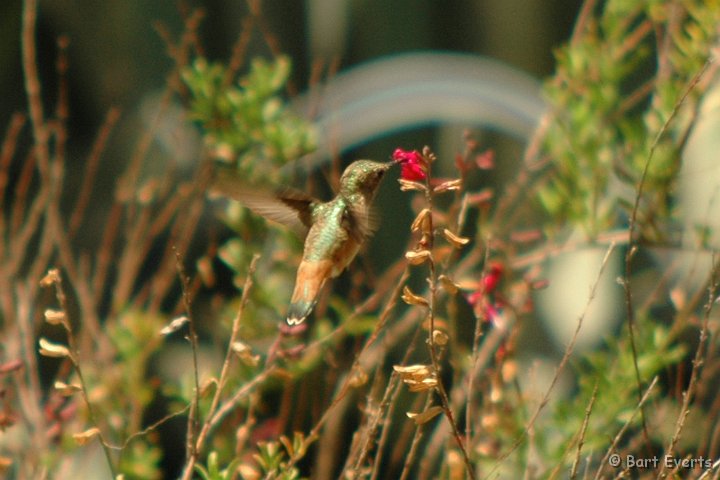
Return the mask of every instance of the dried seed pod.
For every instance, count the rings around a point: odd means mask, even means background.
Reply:
[[[448,335],[444,332],[440,330],[434,330],[432,335],[433,341],[436,344],[440,346],[444,346],[448,344],[449,339]]]
[[[429,365],[419,364],[413,364],[415,365],[401,366],[396,365],[392,367],[394,371],[400,374],[402,379],[411,378],[417,380],[421,380],[427,377],[432,374],[432,369]]]
[[[416,294],[408,287],[404,285],[403,290],[402,298],[404,302],[410,305],[416,305],[425,306],[425,307],[429,305],[428,301],[423,297]]]
[[[450,294],[454,295],[458,292],[460,287],[455,282],[445,275],[440,275],[438,279],[440,283],[444,290]]]
[[[427,190],[426,186],[418,182],[408,180],[402,179],[398,179],[400,186],[401,191],[417,191],[426,192]]]
[[[58,269],[53,268],[53,269],[48,270],[47,274],[42,278],[40,282],[39,282],[41,286],[45,287],[50,286],[60,281],[60,274]]]
[[[48,324],[55,325],[59,325],[64,323],[65,319],[65,313],[60,310],[46,309],[44,313],[45,320]]]
[[[70,396],[82,390],[79,385],[71,384],[67,384],[61,381],[57,381],[53,384],[55,389],[61,396]]]
[[[418,382],[410,380],[406,380],[405,382],[408,386],[408,390],[411,392],[421,392],[435,389],[438,383],[436,377],[430,377]]]
[[[410,251],[406,252],[405,257],[411,265],[419,265],[425,262],[433,256],[429,250],[421,250],[419,251]]]
[[[462,185],[462,181],[459,179],[452,180],[446,181],[435,187],[433,190],[434,193],[441,193],[449,191],[455,191],[460,189]]]
[[[448,242],[450,242],[454,247],[459,248],[469,243],[470,239],[465,237],[461,237],[455,234],[446,228],[443,231],[444,236]]]
[[[420,425],[424,424],[428,422],[443,412],[442,407],[436,405],[429,408],[423,412],[417,413],[410,412],[406,412],[406,415],[416,423],[416,425]]]
[[[52,358],[62,358],[71,357],[71,353],[67,347],[61,344],[51,342],[44,337],[39,339],[39,347],[40,345],[39,353],[44,356]]]
[[[77,434],[73,434],[73,438],[78,445],[82,446],[88,443],[93,437],[100,435],[100,429],[96,427],[93,427],[89,429]]]
[[[232,343],[231,347],[233,351],[238,357],[242,363],[249,366],[254,367],[258,366],[260,361],[260,355],[253,355],[251,347],[243,342],[239,341],[236,341]]]
[[[423,208],[416,217],[411,226],[411,231],[415,232],[420,231],[424,233],[429,233],[432,229],[432,217],[431,211],[427,208]]]
[[[189,322],[189,318],[186,316],[182,316],[172,320],[168,325],[161,329],[160,334],[165,336],[175,332],[181,328],[187,323]]]

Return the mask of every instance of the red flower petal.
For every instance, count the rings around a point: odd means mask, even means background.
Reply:
[[[476,156],[475,161],[478,168],[482,170],[489,170],[494,168],[495,164],[495,158],[494,151],[488,150]]]
[[[423,180],[427,177],[424,166],[424,160],[421,154],[417,150],[409,151],[398,148],[393,152],[392,159],[401,165],[401,178],[412,181],[418,181]]]
[[[503,268],[501,264],[492,264],[488,272],[482,277],[483,291],[486,293],[492,293],[497,287],[500,281],[503,274]]]
[[[401,177],[406,180],[415,181],[420,181],[425,179],[426,175],[423,169],[419,164],[409,163],[405,163],[401,165]]]

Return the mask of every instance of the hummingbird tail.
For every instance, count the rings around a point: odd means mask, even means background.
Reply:
[[[288,311],[286,321],[288,325],[292,326],[301,324],[311,313],[317,301],[318,295],[326,280],[331,275],[332,265],[332,261],[309,261],[303,260],[298,269],[295,286]]]
[[[307,302],[303,301],[291,303],[288,311],[286,321],[288,325],[293,326],[302,324],[312,311],[315,305],[316,301],[314,300],[311,302]]]

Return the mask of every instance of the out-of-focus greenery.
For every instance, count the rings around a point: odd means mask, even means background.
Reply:
[[[666,237],[672,204],[670,193],[680,164],[679,155],[688,133],[702,88],[694,89],[676,113],[675,107],[710,56],[717,37],[717,26],[720,21],[720,6],[717,1],[684,2],[680,5],[664,1],[632,2],[619,0],[606,2],[600,16],[588,15],[572,40],[557,52],[557,74],[547,83],[546,94],[551,104],[553,120],[544,138],[544,150],[552,161],[553,173],[538,197],[555,224],[564,225],[568,222],[581,228],[589,238],[595,238],[598,233],[627,224],[637,185],[653,148],[653,157],[648,166],[641,209],[643,234],[651,238]]]
[[[600,13],[584,17],[572,40],[557,51],[558,71],[547,83],[545,91],[551,105],[550,121],[543,138],[543,150],[551,165],[537,198],[549,216],[546,232],[582,231],[588,241],[597,241],[598,235],[619,228],[627,228],[641,179],[643,184],[635,227],[641,240],[668,246],[677,241],[673,205],[675,184],[681,161],[681,153],[696,116],[698,104],[710,83],[711,75],[700,78],[717,45],[720,3],[715,1],[665,2],[630,2],[620,0],[605,2]],[[607,338],[602,349],[587,354],[572,366],[578,380],[577,393],[556,403],[551,417],[536,431],[543,464],[554,462],[569,469],[574,461],[580,429],[585,452],[606,452],[620,428],[628,428],[619,451],[644,457],[660,454],[670,438],[680,399],[668,394],[668,386],[653,389],[648,401],[657,405],[637,410],[641,386],[647,386],[653,377],[681,379],[685,364],[694,353],[697,331],[686,325],[681,302],[669,329],[666,305],[676,303],[660,295],[644,297],[642,306],[635,305],[635,345],[631,344],[626,325],[622,326],[622,335]],[[685,430],[686,447],[697,456],[708,448],[707,431]],[[664,290],[656,281],[666,273],[658,268],[651,286],[646,284],[649,273],[630,277],[648,288]],[[705,291],[687,291],[681,295],[695,296],[695,307],[704,302]],[[658,435],[659,425],[667,425],[663,436]],[[642,439],[649,424],[651,439]],[[632,450],[642,443],[643,453]],[[671,293],[677,295],[684,286]]]
[[[218,63],[209,63],[205,58],[199,58],[183,71],[183,80],[191,92],[190,116],[203,126],[205,144],[218,158],[231,164],[250,181],[261,179],[277,180],[278,167],[313,150],[315,143],[315,135],[309,124],[291,113],[281,95],[290,75],[290,60],[283,56],[269,62],[259,58],[252,61],[249,73],[236,82],[226,67]]]
[[[202,127],[205,146],[213,162],[224,165],[239,181],[237,188],[266,189],[269,196],[277,186],[279,167],[313,150],[316,136],[312,125],[291,112],[283,95],[291,70],[290,60],[284,55],[269,61],[259,58],[252,60],[249,71],[238,79],[229,68],[219,63],[210,63],[203,57],[196,58],[191,65],[183,70],[182,78],[190,93],[189,104],[190,118]],[[235,231],[236,237],[228,240],[220,247],[219,256],[235,273],[238,286],[244,277],[251,258],[257,252],[266,252],[259,268],[263,274],[264,281],[254,291],[254,309],[260,308],[266,319],[277,314],[276,305],[288,296],[293,280],[293,268],[277,256],[299,251],[300,239],[284,228],[268,229],[266,222],[235,202],[229,202],[225,208],[223,216],[227,225]]]
[[[694,415],[717,417],[716,352],[693,363],[707,285],[690,292],[659,286],[634,306],[636,333],[632,343],[626,330],[607,339],[599,350],[570,359],[565,371],[575,383],[554,398],[533,395],[519,380],[516,337],[533,311],[532,296],[542,259],[527,271],[511,270],[525,253],[549,256],[540,241],[526,252],[518,238],[493,238],[492,226],[502,220],[509,233],[521,230],[513,211],[496,213],[497,199],[464,189],[465,174],[481,167],[477,142],[467,138],[466,151],[456,158],[459,179],[402,185],[419,197],[427,193],[411,229],[415,245],[384,272],[351,271],[347,296],[332,295],[304,338],[309,347],[295,357],[270,363],[278,328],[287,304],[302,243],[286,230],[267,228],[264,221],[232,202],[222,216],[236,235],[212,252],[231,269],[238,292],[197,300],[204,285],[185,278],[182,258],[140,280],[139,265],[157,263],[153,251],[157,231],[181,230],[191,209],[166,192],[162,201],[175,206],[167,215],[180,221],[149,229],[153,203],[123,199],[113,220],[137,234],[118,246],[120,260],[96,293],[90,279],[116,250],[108,248],[101,260],[52,243],[38,254],[68,270],[71,306],[60,300],[68,348],[58,340],[44,354],[42,367],[62,383],[50,387],[8,362],[7,402],[0,413],[21,463],[0,451],[1,468],[31,472],[51,471],[100,436],[113,469],[126,478],[159,478],[165,457],[185,457],[198,433],[187,420],[191,410],[200,425],[226,406],[188,471],[206,479],[300,478],[332,454],[331,467],[357,479],[384,473],[462,478],[469,463],[481,476],[499,473],[505,478],[565,476],[579,457],[589,473],[609,467],[598,462],[611,449],[661,455],[677,436],[667,428],[680,418],[690,370],[707,363],[690,408]],[[716,0],[676,3],[610,0],[584,15],[572,41],[558,51],[558,73],[546,84],[551,111],[540,154],[551,161],[536,197],[550,220],[529,227],[545,227],[546,238],[580,228],[590,240],[626,225],[640,179],[648,166],[637,225],[645,240],[668,238],[672,221],[672,194],[681,150],[707,82],[699,82],[676,111],[678,103],[717,45],[720,5]],[[256,59],[238,80],[228,67],[199,58],[181,70],[190,118],[202,127],[206,156],[235,170],[249,185],[275,182],[279,167],[313,149],[313,128],[290,112],[283,94],[291,71],[289,58],[277,57],[272,61]],[[28,304],[56,305],[40,292],[27,293],[40,280],[32,276],[3,294],[3,331],[11,332],[5,351],[36,361],[36,324]],[[169,343],[192,336],[185,331],[160,334],[172,316],[160,308],[171,294],[159,287],[179,275],[184,283],[178,310],[217,327],[198,344],[199,372],[189,359],[191,348],[183,341],[181,363],[169,354]],[[686,429],[679,457],[717,452],[716,431]],[[54,232],[25,214],[23,198],[8,222],[45,245]],[[163,451],[158,437],[167,422],[185,421],[181,445]],[[73,332],[69,324],[88,321],[104,302],[114,304],[94,339],[86,327]],[[52,198],[51,174],[31,164],[41,199]],[[506,277],[487,291],[488,259],[500,262]],[[160,397],[167,405],[158,424],[144,416]],[[150,372],[162,356],[178,375],[170,378]],[[654,378],[660,378],[642,411],[638,412],[639,397]],[[42,328],[56,334],[57,318],[46,312]],[[113,281],[131,285],[118,300]],[[619,283],[630,284],[641,276],[631,271]],[[249,265],[257,252],[263,255],[251,276]],[[391,367],[401,364],[407,367],[403,381]],[[85,350],[70,351],[76,334]],[[31,438],[42,446],[37,453],[28,448]],[[28,319],[21,333],[12,322]],[[237,325],[241,335],[227,345]],[[612,441],[628,425],[619,445]],[[63,143],[55,132],[51,148]],[[667,272],[653,270],[649,276],[660,278]],[[215,360],[227,351],[226,364]]]

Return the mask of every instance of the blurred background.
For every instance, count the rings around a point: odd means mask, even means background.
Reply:
[[[59,36],[67,38],[69,104],[66,187],[69,191],[78,190],[88,156],[109,110],[117,107],[120,116],[104,151],[92,201],[110,206],[118,177],[124,172],[137,147],[139,137],[152,126],[157,131],[145,166],[146,174],[157,175],[166,162],[152,161],[158,156],[172,157],[176,166],[188,176],[194,172],[202,150],[201,132],[188,121],[182,103],[172,104],[156,125],[158,106],[175,63],[167,49],[166,35],[176,40],[183,31],[187,12],[200,8],[204,13],[198,35],[206,58],[227,63],[252,7],[260,12],[244,58],[271,57],[279,51],[288,55],[293,65],[288,95],[303,115],[312,107],[310,87],[325,82],[337,96],[312,117],[320,123],[337,114],[332,122],[363,132],[334,146],[331,138],[323,138],[327,152],[302,168],[313,169],[331,157],[340,156],[342,165],[357,157],[385,160],[397,146],[414,150],[430,144],[439,156],[439,173],[452,171],[454,155],[463,150],[467,128],[485,148],[494,150],[498,167],[473,180],[472,189],[492,186],[498,189],[517,174],[526,141],[543,110],[540,82],[554,71],[553,50],[569,39],[581,0],[356,0],[260,1],[224,0],[192,1],[92,0],[40,0],[37,25],[38,65],[46,114],[52,118],[59,88],[56,67]],[[0,1],[0,128],[6,130],[13,113],[27,110],[20,51],[22,8],[21,0]],[[406,204],[401,212],[383,210],[384,226],[375,237],[368,257],[382,266],[402,257],[412,213]],[[79,251],[95,249],[106,221],[104,208],[93,208],[75,242]],[[397,185],[387,185],[378,201],[383,205],[400,205]],[[537,344],[545,344],[542,329],[529,326],[529,334]],[[362,88],[369,91],[353,98]],[[436,56],[406,56],[432,53]]]
[[[112,322],[127,328],[128,336],[141,347],[155,343],[158,349],[157,324],[183,310],[175,256],[170,252],[176,240],[185,254],[190,276],[202,277],[201,259],[210,262],[222,278],[201,292],[195,304],[204,345],[227,342],[218,310],[235,315],[236,305],[226,306],[215,297],[236,298],[246,270],[230,271],[221,246],[231,238],[245,245],[244,257],[237,255],[244,269],[249,262],[246,250],[266,249],[255,275],[271,295],[249,308],[275,332],[280,312],[284,312],[296,265],[287,253],[300,251],[300,242],[281,244],[277,232],[272,237],[243,236],[217,219],[223,214],[218,204],[193,196],[184,187],[195,184],[199,163],[218,152],[208,152],[207,133],[191,121],[187,85],[182,87],[172,71],[194,59],[182,58],[169,46],[179,44],[193,12],[203,12],[197,31],[197,56],[227,64],[240,46],[245,49],[238,77],[248,73],[252,59],[287,55],[293,67],[288,87],[282,92],[296,113],[318,126],[319,152],[291,162],[287,168],[266,162],[285,182],[327,199],[331,181],[354,158],[388,159],[397,147],[412,150],[430,145],[438,157],[432,173],[439,177],[456,175],[455,162],[460,152],[494,152],[494,168],[476,167],[463,181],[467,192],[481,196],[487,187],[495,193],[494,200],[469,207],[474,211],[465,228],[489,256],[474,247],[474,262],[464,275],[481,284],[494,255],[518,256],[507,267],[506,286],[526,286],[524,276],[534,266],[534,278],[549,278],[549,288],[527,294],[536,310],[523,323],[516,353],[521,391],[537,388],[539,394],[570,341],[602,265],[606,266],[577,344],[578,350],[598,345],[624,318],[620,285],[623,242],[604,265],[605,248],[578,248],[564,256],[552,250],[568,239],[543,231],[537,235],[547,247],[547,257],[526,258],[521,266],[514,234],[539,233],[544,212],[525,207],[499,209],[502,198],[524,184],[515,181],[531,169],[523,165],[523,151],[545,109],[541,83],[555,72],[554,50],[569,40],[582,3],[580,0],[39,0],[36,43],[44,113],[51,123],[61,102],[63,77],[69,92],[62,217],[71,215],[99,134],[115,111],[117,119],[102,147],[90,207],[68,235],[81,273],[106,267],[93,310],[107,332]],[[353,277],[352,269],[332,285],[341,298],[354,308],[360,297],[343,294],[377,288],[374,281],[396,263],[403,264],[410,223],[422,206],[420,196],[401,193],[395,181],[384,181],[378,199],[383,223],[359,262],[363,275]],[[0,1],[0,129],[10,131],[14,112],[28,112],[21,51],[22,0]],[[17,139],[17,151],[7,156],[8,188],[2,191],[2,213],[9,217],[15,187],[25,175],[25,189],[46,188],[33,176],[32,132],[27,122],[20,133],[3,137]],[[168,368],[160,377],[176,379],[189,372],[187,341],[180,334],[166,344],[180,347],[181,355],[164,348],[162,356],[143,358],[153,368]],[[608,96],[608,109],[613,115],[597,115],[582,88],[572,92],[567,104],[587,113],[585,136],[600,139],[594,126],[613,123],[623,104]],[[691,171],[683,190],[692,193],[699,189],[693,176],[698,171],[708,178],[708,196],[717,191],[716,175],[704,175],[717,167],[716,122],[694,129],[706,138],[709,166]],[[176,472],[182,461],[185,420],[175,418],[163,436],[168,452],[164,472]],[[28,284],[37,289],[35,233],[17,270],[23,283],[10,275],[10,286]],[[336,378],[323,379],[324,367],[301,381],[298,389],[311,404],[323,385],[328,396]],[[354,348],[353,338],[327,354],[336,362],[330,375],[348,372]],[[655,53],[635,57],[632,47],[620,57],[638,62],[639,78],[654,80]],[[113,201],[119,205],[115,220],[127,213],[127,223],[138,229],[122,231],[107,243],[116,249],[99,246],[105,232],[113,232]],[[134,431],[160,416],[166,405],[145,404],[136,410]],[[290,406],[278,416],[289,424],[266,429],[266,432],[287,431],[311,419],[293,415]],[[133,159],[141,159],[133,190],[123,197],[123,181]],[[638,16],[619,23],[656,25],[643,17],[647,4],[628,5]],[[597,171],[578,169],[573,179],[589,179],[616,166],[600,163]],[[143,230],[141,212],[149,217],[167,213],[168,222]],[[562,235],[568,235],[569,250],[584,245],[588,237],[574,236],[572,221]],[[615,228],[625,235],[624,211],[609,203]],[[53,305],[53,296],[47,290],[26,296],[39,305]],[[67,74],[58,77],[59,43],[66,42]],[[496,213],[493,225],[510,225],[511,230],[497,234],[482,222]],[[45,390],[49,389],[54,367],[40,363]],[[648,292],[657,286],[655,270],[640,279]],[[572,124],[560,124],[561,140],[577,136]],[[589,191],[574,191],[560,200],[569,206]],[[416,292],[427,287],[420,274],[407,282]],[[706,102],[700,112],[717,112],[717,94]],[[602,146],[590,141],[586,155],[594,160]],[[671,357],[648,340],[644,350]],[[701,210],[704,219],[712,210],[686,207],[682,217]],[[6,290],[8,307],[23,296]],[[611,138],[624,153],[625,133]],[[635,178],[629,175],[625,187],[634,197]],[[40,308],[25,316],[42,324]],[[597,395],[635,402],[628,394]],[[389,365],[400,359],[394,352],[382,358]],[[525,373],[531,363],[538,378],[529,380]],[[491,240],[506,241],[506,249],[492,247]],[[203,353],[217,358],[220,350],[208,347]],[[683,306],[684,298],[677,291],[672,303]],[[621,419],[616,410],[608,409],[611,422]],[[607,99],[601,88],[596,91],[595,102]],[[461,332],[455,337],[465,342],[473,332]],[[258,343],[252,348],[266,354],[268,345]],[[275,421],[273,397],[267,424]],[[292,407],[292,390],[281,388]],[[643,110],[649,90],[640,90]],[[694,273],[696,290],[705,277]],[[587,2],[598,11],[606,2]],[[130,359],[138,358],[133,350],[122,351]],[[460,303],[469,316],[474,305]],[[142,247],[134,254],[130,238]],[[611,430],[597,428],[605,440]],[[582,156],[569,147],[567,157]],[[615,378],[605,375],[610,390]],[[201,204],[195,212],[185,205]],[[46,252],[48,265],[56,260]],[[595,55],[585,62],[594,67]]]
[[[341,152],[343,165],[358,157],[386,159],[397,146],[413,149],[431,145],[440,158],[439,173],[452,170],[454,155],[464,147],[463,131],[480,128],[476,135],[483,147],[496,151],[497,167],[474,180],[472,187],[499,186],[517,174],[525,142],[543,109],[539,82],[554,71],[553,49],[568,40],[581,0],[396,0],[224,1],[40,0],[37,23],[38,66],[46,115],[52,117],[58,100],[58,37],[67,38],[69,108],[66,183],[69,192],[79,187],[87,158],[110,108],[118,108],[119,119],[105,147],[93,194],[95,204],[111,204],[116,181],[136,151],[139,137],[156,121],[159,102],[174,64],[164,36],[176,40],[182,34],[187,13],[200,8],[204,13],[199,30],[199,42],[209,60],[229,61],[251,7],[257,9],[259,21],[248,41],[246,58],[273,56],[272,48],[289,55],[293,66],[288,96],[300,99],[301,113],[308,114],[308,86],[322,82],[337,86],[337,104],[329,100],[315,121],[338,114],[335,124],[360,130],[361,123],[376,122],[347,143],[329,151],[322,161]],[[20,50],[22,1],[0,1],[0,128],[6,131],[13,113],[27,111]],[[157,124],[150,155],[143,168],[156,175],[165,163],[155,158],[168,157],[188,175],[194,172],[201,153],[200,131],[189,122],[179,101],[168,109]],[[401,224],[380,230],[377,241],[388,247],[378,254],[394,259],[404,249],[407,223],[412,214],[403,211]],[[83,234],[73,240],[81,250],[94,248],[106,221],[103,208],[89,210]],[[403,54],[433,52],[437,57],[408,57]],[[361,116],[342,102],[356,102]],[[400,195],[396,188],[388,188],[381,195]],[[378,80],[376,98],[370,82]]]
[[[525,143],[543,109],[540,82],[554,71],[553,50],[569,38],[581,0],[399,0],[221,1],[147,2],[136,0],[102,1],[40,0],[37,27],[38,63],[46,109],[53,110],[58,98],[57,41],[62,35],[68,39],[69,134],[66,183],[70,192],[80,186],[83,167],[109,110],[117,107],[120,116],[103,154],[93,198],[97,204],[110,205],[117,177],[125,171],[143,131],[156,129],[150,156],[143,166],[146,175],[157,175],[166,163],[152,160],[167,157],[188,176],[194,172],[202,150],[200,130],[188,121],[182,104],[172,104],[156,125],[158,106],[174,64],[164,37],[178,40],[189,11],[203,10],[198,39],[208,59],[225,63],[230,58],[252,7],[257,10],[259,21],[249,39],[245,58],[272,57],[274,49],[289,56],[293,67],[287,96],[297,99],[298,111],[319,121],[321,137],[338,125],[350,130],[350,138],[334,146],[332,138],[319,139],[327,153],[301,169],[315,170],[319,163],[341,154],[341,165],[357,157],[387,159],[396,146],[411,149],[431,145],[440,159],[436,173],[452,173],[454,156],[464,148],[464,135],[469,128],[482,147],[495,151],[497,167],[470,179],[473,190],[489,186],[499,189],[518,172]],[[0,91],[5,92],[0,107],[0,126],[7,129],[12,113],[26,110],[20,51],[21,0],[9,0],[0,3]],[[399,206],[400,212],[384,212],[385,226],[377,233],[369,256],[382,264],[396,259],[406,246],[407,224],[413,216],[394,187],[385,187],[378,202]],[[94,249],[106,222],[105,209],[91,209],[83,234],[74,239],[80,249]],[[329,85],[322,93],[335,92],[319,112],[312,112],[311,84]],[[542,343],[543,336],[539,330],[531,335]]]
[[[402,0],[391,2],[379,0],[340,1],[314,0],[310,1],[259,1],[264,27],[276,37],[279,50],[288,54],[293,63],[292,88],[299,93],[305,91],[316,67],[323,66],[325,71],[337,72],[365,62],[406,52],[429,51],[461,52],[491,57],[539,79],[553,71],[553,49],[568,38],[580,4],[580,0],[455,0],[440,2],[425,0]],[[38,27],[39,65],[45,93],[51,101],[55,85],[56,40],[61,34],[69,38],[70,125],[74,148],[81,150],[93,136],[109,107],[116,106],[122,109],[124,121],[131,122],[141,115],[143,106],[164,87],[172,63],[158,28],[174,33],[182,32],[182,12],[201,7],[206,12],[200,29],[201,41],[210,59],[227,61],[248,13],[248,5],[242,0],[227,1],[145,2],[137,0],[107,1],[50,0],[40,2]],[[0,125],[6,125],[12,112],[22,110],[25,104],[20,63],[20,34],[21,0],[7,0],[0,5],[0,87],[5,94],[0,106]],[[249,45],[248,58],[271,55],[267,44],[257,29]]]

